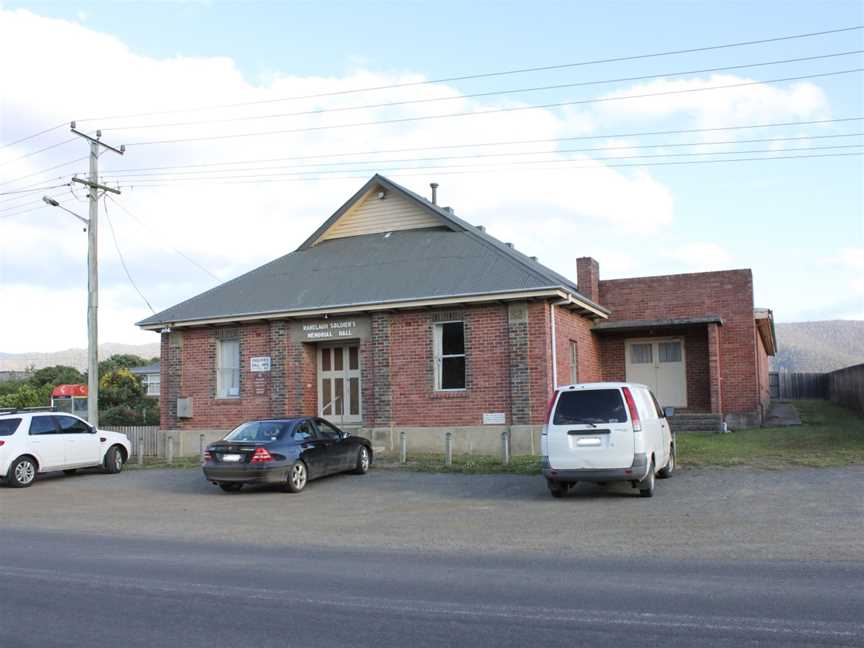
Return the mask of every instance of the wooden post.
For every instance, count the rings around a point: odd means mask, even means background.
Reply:
[[[407,437],[405,431],[400,431],[400,463],[407,464]]]
[[[452,432],[448,431],[445,435],[445,465],[449,466],[452,465],[453,445],[452,436]]]
[[[144,464],[144,452],[145,436],[145,432],[142,428],[138,433],[138,449],[137,447],[138,455],[138,462],[139,466]]]
[[[502,464],[506,465],[510,465],[510,450],[509,435],[506,430],[501,432],[501,446]]]

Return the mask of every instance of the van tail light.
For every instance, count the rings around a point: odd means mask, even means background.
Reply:
[[[211,462],[212,460],[212,455],[210,451],[209,450],[205,450],[202,456],[202,462],[204,463]]]
[[[622,389],[631,419],[634,432],[641,432],[641,423],[635,401],[630,389],[627,387],[623,387]]]
[[[548,402],[545,420],[546,424],[551,423],[550,418],[552,413],[553,407],[555,403],[558,392],[557,390],[554,390]]]
[[[262,463],[269,462],[273,461],[273,458],[267,449],[262,447],[260,447],[255,450],[256,451],[251,459],[251,463]]]
[[[2,447],[5,443],[5,441],[4,440],[0,440],[0,447]]]

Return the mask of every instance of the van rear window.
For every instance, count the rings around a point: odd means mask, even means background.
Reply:
[[[627,422],[627,414],[624,402],[619,389],[595,389],[597,390],[563,391],[558,400],[553,421],[554,425],[622,423]]]
[[[9,418],[0,420],[0,436],[9,436],[15,433],[21,421],[21,418]]]

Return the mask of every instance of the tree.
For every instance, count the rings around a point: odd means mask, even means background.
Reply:
[[[51,392],[54,386],[49,384],[37,387],[25,382],[13,393],[0,396],[0,407],[15,408],[40,407],[48,406],[50,404]]]
[[[134,407],[141,403],[145,396],[145,390],[139,379],[126,368],[122,368],[105,374],[101,377],[99,383],[99,394],[100,406],[106,409],[118,406],[127,406]]]
[[[149,365],[151,361],[133,354],[115,354],[99,363],[99,372],[100,378],[106,374],[113,372],[119,369],[126,369]]]
[[[34,372],[31,377],[27,379],[28,383],[35,387],[40,387],[47,385],[55,386],[59,384],[81,384],[86,382],[85,376],[79,371],[73,367],[61,365],[49,366]]]

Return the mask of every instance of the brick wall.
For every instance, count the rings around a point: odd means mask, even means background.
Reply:
[[[726,271],[600,281],[600,303],[612,311],[612,320],[662,319],[717,315],[724,319],[724,325],[718,329],[720,389],[723,412],[753,412],[759,409],[760,397],[756,354],[754,350],[756,332],[754,320],[752,274],[750,270]],[[604,354],[604,368],[607,359]],[[610,357],[614,352],[609,350]]]
[[[570,383],[571,375],[571,342],[575,342],[577,350],[577,379],[580,383],[601,381],[603,377],[599,340],[591,332],[592,322],[570,311],[557,307],[555,308],[557,379],[559,385],[565,385]]]

